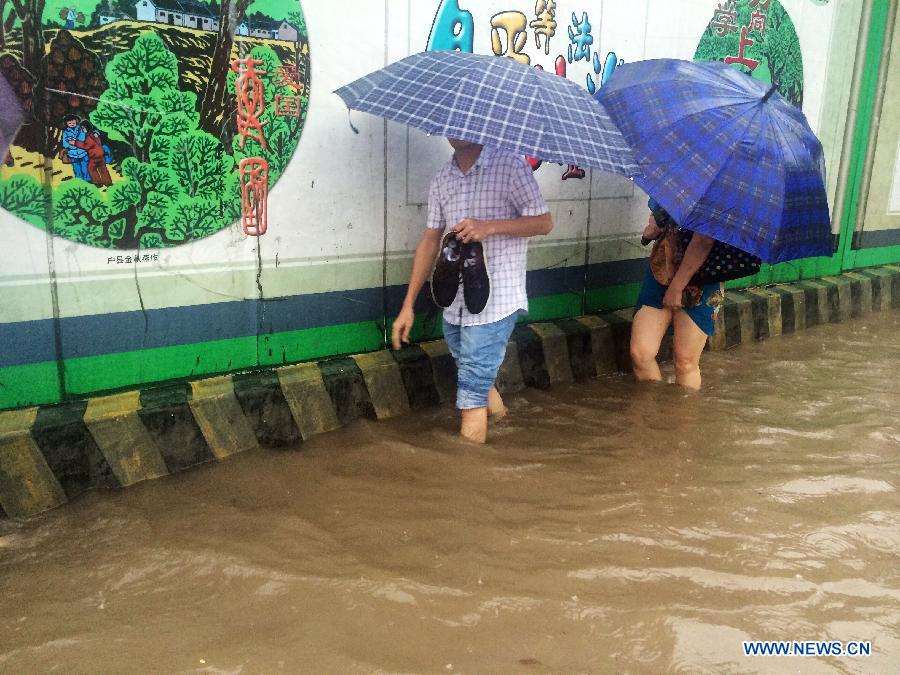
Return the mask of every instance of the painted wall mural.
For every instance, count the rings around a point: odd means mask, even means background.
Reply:
[[[309,43],[303,10],[297,0],[175,0],[0,0],[0,70],[14,88],[28,118],[0,168],[0,207],[60,237],[92,246],[114,249],[150,249],[179,245],[205,238],[240,220],[245,235],[265,235],[268,192],[290,163],[304,126],[310,93]],[[123,256],[110,256],[110,264]]]
[[[558,16],[557,0],[536,0],[529,14],[513,7],[496,13],[489,18],[490,43],[493,55],[509,57],[540,69],[545,69],[537,60],[549,56],[552,50],[560,50],[552,60],[556,75],[567,77],[569,65],[581,61],[592,64],[592,72],[585,77],[585,86],[592,95],[612,75],[616,67],[624,62],[612,50],[603,54],[595,42],[593,25],[588,11],[572,12],[569,18]],[[460,6],[459,0],[440,0],[427,41],[427,50],[455,49],[468,52],[473,52],[476,27],[472,13]],[[567,165],[560,175],[561,180],[586,178],[586,170],[574,165]],[[528,161],[535,172],[543,165],[540,159],[528,157]],[[560,22],[567,22],[566,31],[562,31]]]
[[[614,50],[603,49],[594,36],[599,33],[601,12],[578,7],[567,16],[559,15],[556,0],[536,0],[532,9],[509,8],[492,15],[487,26],[477,26],[473,14],[460,4],[460,0],[441,0],[438,4],[427,42],[428,50],[454,49],[472,52],[476,33],[482,30],[490,31],[490,44],[494,55],[514,58],[522,63],[544,69],[536,61],[556,51],[553,66],[557,75],[567,78],[571,65],[583,62],[590,66],[583,82],[587,90],[593,95],[624,62]],[[701,37],[694,56],[695,60],[720,60],[732,64],[759,79],[777,83],[780,92],[798,107],[803,105],[803,68],[799,40],[788,13],[778,0],[710,0],[713,16]],[[586,171],[571,164],[562,171],[561,180],[586,178]],[[529,156],[528,161],[536,172],[543,162]]]
[[[703,35],[694,56],[695,60],[722,60],[765,82],[777,83],[779,92],[796,106],[803,107],[803,63],[799,39],[790,16],[778,0],[727,0],[716,4],[713,18]]]

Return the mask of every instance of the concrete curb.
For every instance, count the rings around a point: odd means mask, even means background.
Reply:
[[[257,448],[292,446],[360,418],[383,419],[455,399],[455,365],[443,340],[404,347],[400,352],[383,351],[188,382],[182,382],[59,405],[0,412],[0,517],[29,517],[61,505],[89,489],[123,487]],[[900,307],[900,266],[887,265],[823,278],[770,287],[728,292],[709,349],[720,350],[817,326]],[[502,394],[514,393],[528,386],[543,389],[600,375],[631,372],[629,345],[633,310],[627,309],[600,315],[517,325],[496,382]],[[667,340],[659,352],[661,360],[671,358],[671,340]]]

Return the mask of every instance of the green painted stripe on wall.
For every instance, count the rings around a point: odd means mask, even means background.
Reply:
[[[378,350],[384,347],[382,330],[379,323],[369,321],[278,333],[259,336],[259,365],[278,365],[348,354]]]
[[[218,374],[236,370],[323,358],[335,355],[372,351],[383,348],[381,328],[374,322],[362,322],[269,335],[208,342],[65,360],[64,365],[68,394],[74,396],[140,386],[146,384]],[[12,367],[0,368],[0,410],[34,405],[60,403],[61,397],[58,382],[57,363],[53,361]]]
[[[527,316],[527,322],[545,321],[582,315],[582,293],[565,293],[529,299],[529,312]]]
[[[0,409],[9,409],[44,404],[52,404],[60,402],[61,396],[56,360],[40,363],[0,368]]]
[[[847,265],[847,268],[860,268],[900,262],[900,246],[891,246],[887,247],[870,249],[863,249],[855,251],[853,256],[852,265]]]
[[[67,393],[75,395],[137,387],[144,384],[216,374],[238,369],[255,367],[257,360],[256,336],[158,348],[64,360],[64,368]]]
[[[615,310],[633,306],[638,296],[640,284],[634,283],[589,290],[585,293],[585,313],[590,314]]]

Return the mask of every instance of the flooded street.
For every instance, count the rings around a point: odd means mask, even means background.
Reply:
[[[512,396],[509,417],[492,427],[491,444],[480,448],[457,441],[455,412],[445,407],[381,423],[361,422],[306,443],[299,452],[265,450],[117,492],[93,492],[46,516],[24,523],[0,522],[0,673],[534,672],[891,673],[900,667],[900,314],[894,312],[703,356],[705,390],[690,395],[673,386],[637,386],[624,376]],[[745,640],[871,641],[871,656],[744,656]]]

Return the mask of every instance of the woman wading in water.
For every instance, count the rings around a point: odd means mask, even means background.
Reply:
[[[680,229],[663,209],[651,198],[649,202],[651,215],[643,234],[643,242],[655,241],[650,258],[650,267],[641,288],[632,327],[630,351],[635,377],[640,381],[661,381],[662,375],[656,359],[664,336],[671,325],[674,331],[674,359],[676,383],[686,388],[697,390],[701,387],[700,358],[708,337],[713,335],[716,314],[724,301],[723,285],[719,282],[692,286],[692,278],[705,262],[716,241],[699,233],[690,233]]]

